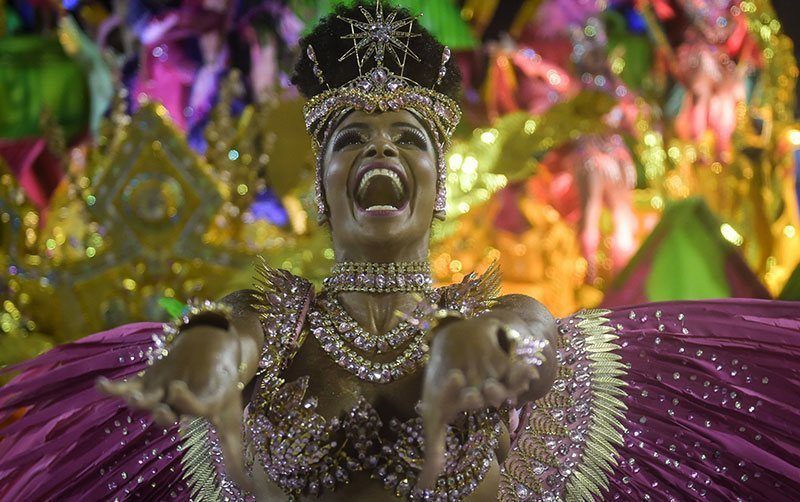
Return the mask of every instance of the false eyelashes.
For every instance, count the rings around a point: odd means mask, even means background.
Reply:
[[[429,143],[424,133],[415,128],[407,127],[403,127],[393,139],[394,143],[400,145],[410,145],[422,150],[427,149]],[[369,139],[363,132],[353,128],[344,131],[335,137],[333,144],[333,150],[338,151],[353,145],[366,143]]]
[[[428,146],[428,141],[425,135],[417,129],[408,127],[410,128],[403,128],[397,140],[398,143],[405,144],[411,144],[424,151]]]
[[[361,132],[355,129],[349,129],[336,136],[333,145],[333,150],[336,151],[340,150],[349,146],[363,143],[367,140],[366,136]]]

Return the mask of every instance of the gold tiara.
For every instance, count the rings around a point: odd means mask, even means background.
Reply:
[[[312,97],[304,106],[305,124],[318,159],[317,178],[317,204],[321,214],[326,212],[322,188],[320,163],[322,150],[339,118],[350,111],[359,110],[371,113],[405,109],[411,111],[426,122],[434,136],[437,150],[438,165],[436,211],[444,210],[446,173],[444,157],[451,136],[461,118],[461,111],[455,100],[435,90],[446,74],[446,65],[451,55],[449,48],[444,48],[434,85],[430,88],[420,84],[404,75],[405,64],[409,57],[419,62],[419,58],[408,46],[410,38],[421,35],[412,31],[413,24],[420,15],[398,19],[396,10],[384,16],[382,2],[378,0],[375,5],[375,12],[371,13],[362,6],[358,6],[364,20],[336,16],[350,25],[350,33],[340,38],[353,40],[353,47],[338,58],[339,63],[353,56],[360,72],[357,77],[337,87],[332,87],[326,82],[313,46],[307,45],[306,54],[312,64],[312,71],[326,90]],[[399,74],[392,71],[383,64],[387,55],[392,56],[400,70]],[[375,61],[370,70],[364,70],[370,57]]]

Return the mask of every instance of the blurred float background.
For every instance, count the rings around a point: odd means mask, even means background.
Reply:
[[[584,307],[631,304],[644,301],[738,296],[800,300],[800,224],[798,211],[800,127],[795,116],[797,67],[792,43],[781,23],[798,19],[785,0],[781,19],[769,0],[427,0],[395,1],[422,15],[421,22],[454,50],[465,78],[464,117],[448,159],[448,221],[436,225],[431,260],[437,281],[452,282],[499,259],[506,291],[533,294],[560,316]],[[166,319],[171,306],[192,297],[216,297],[249,285],[258,254],[272,265],[318,280],[328,272],[333,255],[327,234],[317,226],[312,201],[313,163],[301,116],[301,102],[288,80],[304,29],[331,10],[333,2],[322,0],[0,0],[0,365],[22,360],[60,343],[128,321]]]

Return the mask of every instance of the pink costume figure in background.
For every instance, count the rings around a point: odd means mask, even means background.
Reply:
[[[636,184],[636,172],[633,160],[621,134],[636,135],[634,125],[639,111],[630,92],[609,70],[605,50],[607,40],[602,23],[597,18],[591,18],[585,23],[594,29],[594,36],[586,35],[582,26],[573,25],[569,30],[573,47],[572,56],[577,77],[570,75],[560,64],[546,59],[531,47],[519,47],[506,37],[494,46],[486,94],[487,110],[490,120],[503,114],[522,109],[534,114],[542,114],[555,104],[576,95],[582,88],[599,90],[613,95],[621,101],[603,118],[609,129],[607,133],[586,135],[575,140],[565,148],[553,151],[542,162],[551,178],[545,198],[565,216],[577,212],[560,198],[566,192],[578,191],[577,225],[582,252],[588,263],[587,282],[593,282],[597,275],[597,254],[601,241],[600,218],[604,206],[611,211],[614,227],[611,243],[612,270],[619,271],[635,253],[637,244],[635,237],[638,224],[632,208],[632,191]],[[538,34],[541,22],[525,38],[535,41],[548,40],[547,52],[557,54],[558,37],[541,38]],[[504,215],[509,216],[512,198],[504,202]],[[545,32],[552,34],[552,25]]]
[[[546,113],[552,106],[576,93],[577,87],[575,81],[563,67],[542,57],[540,53],[532,47],[517,44],[506,35],[499,42],[491,45],[490,50],[492,55],[486,85],[485,100],[488,118],[493,121],[506,114],[521,110],[525,110],[534,115]]]
[[[194,124],[211,109],[217,74],[226,67],[228,59],[225,38],[232,11],[225,0],[184,0],[179,8],[149,17],[138,31],[141,45],[140,68],[133,91],[136,104],[141,97],[160,102],[165,106],[174,122],[184,130]],[[202,61],[198,61],[190,55],[187,45],[198,40]]]
[[[580,210],[578,218],[578,231],[582,253],[587,261],[587,282],[593,282],[597,276],[597,254],[601,242],[600,219],[604,206],[610,210],[613,223],[610,251],[613,272],[617,272],[623,268],[636,251],[637,243],[635,237],[638,223],[632,208],[632,192],[636,184],[636,170],[631,155],[621,134],[636,135],[634,124],[640,112],[632,94],[610,71],[605,50],[607,39],[603,25],[597,18],[590,18],[585,25],[594,29],[590,31],[575,26],[571,31],[574,47],[572,56],[583,87],[609,93],[620,101],[604,118],[608,132],[583,136],[574,141],[563,155],[556,153],[546,163],[555,171],[570,171],[574,177],[579,197]]]
[[[738,64],[720,47],[691,36],[678,49],[674,73],[686,88],[683,104],[676,120],[676,132],[681,139],[697,143],[702,141],[708,130],[712,132],[715,142],[715,155],[719,161],[730,162],[732,154],[732,137],[737,125],[736,111],[739,104],[745,101],[745,78],[747,67]]]
[[[653,9],[662,21],[678,25],[681,32],[681,42],[674,54],[667,54],[669,70],[685,89],[682,106],[675,123],[676,134],[684,141],[700,143],[709,131],[714,139],[714,160],[730,163],[733,151],[732,138],[737,126],[737,107],[746,100],[745,82],[748,72],[759,63],[758,49],[749,35],[745,19],[735,2],[728,0],[680,0],[676,2],[677,9],[663,0],[657,0]]]

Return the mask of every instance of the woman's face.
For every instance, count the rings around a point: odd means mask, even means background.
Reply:
[[[329,220],[335,247],[346,250],[348,246],[386,246],[393,243],[408,244],[427,238],[433,218],[437,171],[435,147],[425,127],[412,113],[402,110],[380,113],[352,112],[341,121],[334,130],[326,147],[323,165],[323,186],[329,212]]]

